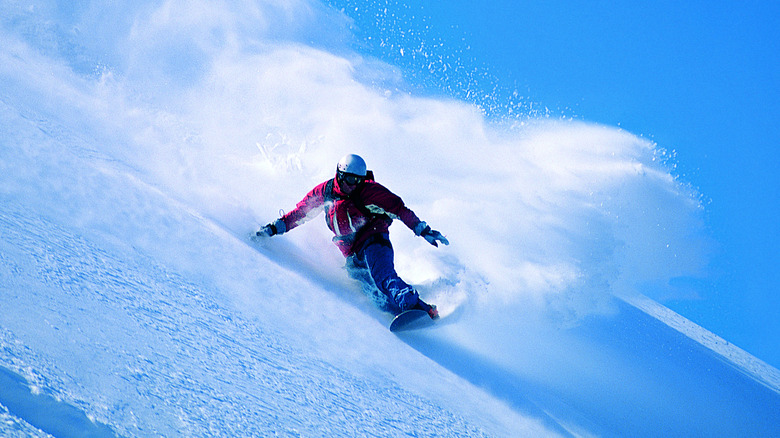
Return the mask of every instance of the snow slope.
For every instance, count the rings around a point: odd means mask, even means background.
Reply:
[[[2,3],[0,37],[0,391],[0,435],[7,436],[701,436],[780,436],[780,378],[774,369],[657,305],[652,299],[685,294],[705,268],[708,242],[703,235],[697,194],[671,177],[662,152],[649,142],[613,128],[565,121],[521,119],[501,124],[490,122],[472,104],[407,94],[394,68],[347,50],[346,18],[314,2],[166,2],[137,2],[106,11],[101,3]],[[319,219],[279,238],[253,244],[249,233],[294,205],[313,185],[331,176],[337,158],[348,152],[362,153],[379,178],[454,244],[435,250],[397,224],[392,230],[399,272],[441,308],[444,317],[434,329],[395,337],[386,330],[389,316],[377,310],[340,268],[343,262]]]

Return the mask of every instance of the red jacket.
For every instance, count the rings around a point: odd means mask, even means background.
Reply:
[[[344,194],[338,184],[338,179],[322,182],[313,189],[297,204],[295,209],[289,212],[282,217],[288,231],[314,218],[324,209],[328,226],[335,235],[333,240],[345,257],[355,253],[368,238],[380,233],[387,233],[392,219],[399,219],[412,230],[421,222],[413,211],[406,207],[402,199],[380,184],[373,181],[367,181],[356,188],[350,196]],[[332,181],[332,190],[328,190],[330,181]]]

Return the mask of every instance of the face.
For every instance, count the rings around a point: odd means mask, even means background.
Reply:
[[[347,195],[354,191],[356,187],[365,181],[365,177],[358,175],[347,173],[340,172],[338,176],[341,189]]]

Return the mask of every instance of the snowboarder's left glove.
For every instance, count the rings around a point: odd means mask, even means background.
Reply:
[[[279,234],[283,234],[286,230],[286,225],[282,219],[278,219],[273,222],[266,225],[258,231],[256,232],[256,236],[261,237],[270,237]]]
[[[421,221],[415,228],[415,234],[422,237],[432,245],[438,247],[438,241],[445,245],[449,245],[449,242],[439,231],[431,229],[426,223]]]

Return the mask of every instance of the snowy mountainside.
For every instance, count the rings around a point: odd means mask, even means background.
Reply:
[[[272,6],[261,2],[173,2],[138,2],[109,12],[99,3],[79,2],[71,9],[3,4],[0,46],[0,363],[0,434],[12,436],[73,436],[81,426],[100,436],[693,436],[780,436],[780,392],[774,370],[740,351],[726,358],[689,336],[696,331],[669,325],[657,308],[626,305],[639,291],[650,297],[695,293],[673,287],[670,279],[696,278],[706,264],[697,195],[671,176],[654,144],[617,129],[569,121],[519,120],[512,127],[494,127],[472,106],[459,102],[416,97],[357,79],[391,76],[393,68],[309,43],[307,21],[323,21],[328,30],[341,29],[343,17],[302,0]],[[297,202],[313,185],[332,176],[335,161],[347,151],[364,155],[380,180],[453,242],[449,247],[434,249],[397,224],[392,229],[398,271],[441,309],[444,317],[434,329],[395,337],[385,329],[389,316],[377,310],[341,269],[343,262],[319,217],[286,235],[254,244],[248,234]]]

